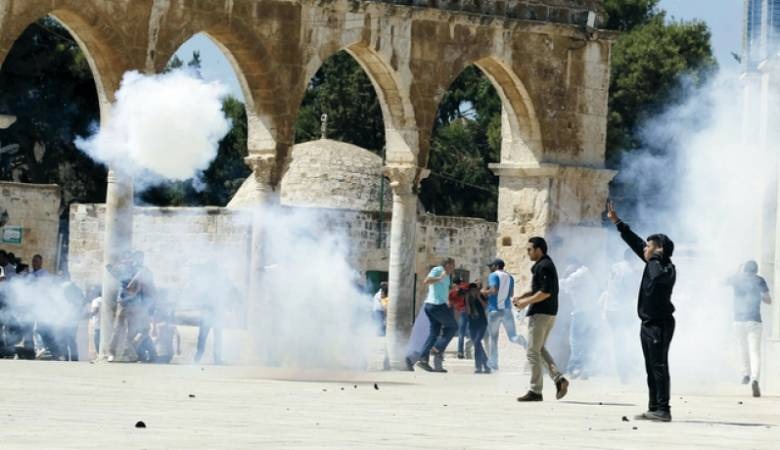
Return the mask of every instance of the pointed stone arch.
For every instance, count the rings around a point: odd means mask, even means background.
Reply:
[[[16,41],[26,29],[44,17],[51,17],[64,27],[79,46],[85,56],[94,80],[98,96],[101,122],[106,122],[115,93],[119,86],[123,74],[131,66],[121,50],[112,44],[122,39],[104,27],[92,26],[99,14],[88,8],[84,11],[78,13],[71,8],[55,8],[50,10],[42,9],[31,9],[20,15],[22,19],[17,19],[9,26],[4,27],[0,49],[0,70],[8,54]]]

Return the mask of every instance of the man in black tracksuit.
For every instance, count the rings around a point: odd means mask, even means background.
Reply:
[[[671,301],[671,297],[676,278],[676,269],[670,258],[674,250],[674,242],[664,234],[655,234],[648,237],[646,241],[634,233],[629,226],[619,219],[611,202],[608,202],[608,218],[615,224],[623,239],[628,245],[646,264],[643,274],[638,299],[638,315],[642,322],[640,335],[646,368],[649,393],[649,407],[647,412],[635,418],[640,419],[666,422],[671,421],[670,404],[670,381],[668,361],[668,353],[675,327],[673,313],[675,309]]]

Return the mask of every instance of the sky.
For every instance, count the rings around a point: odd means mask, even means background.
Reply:
[[[736,69],[738,64],[731,55],[731,51],[740,54],[741,42],[741,32],[743,8],[743,0],[661,0],[659,6],[668,12],[668,19],[687,20],[697,19],[705,21],[709,26],[712,32],[713,51],[721,67],[725,69]],[[230,64],[215,44],[206,35],[200,34],[190,39],[178,50],[177,55],[186,62],[190,60],[193,50],[199,50],[202,62],[201,74],[206,81],[218,80],[227,85],[230,93],[238,98],[243,99],[238,80]]]
[[[712,33],[713,51],[721,67],[725,69],[735,69],[739,66],[735,59],[731,56],[731,52],[739,54],[741,50],[741,42],[743,7],[743,0],[661,0],[660,7],[668,12],[668,16],[683,20],[700,19],[707,23]]]

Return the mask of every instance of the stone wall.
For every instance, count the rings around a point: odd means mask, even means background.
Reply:
[[[180,286],[183,267],[203,258],[203,254],[193,253],[203,248],[214,249],[206,262],[212,269],[227,272],[236,286],[246,286],[250,230],[249,222],[241,212],[224,208],[170,208],[136,207],[134,215],[134,248],[145,253],[147,266],[155,273],[155,280],[160,288],[177,290]],[[438,264],[444,256],[456,258],[457,268],[469,272],[471,280],[486,277],[485,263],[495,255],[496,224],[481,219],[442,217],[421,213],[418,218],[417,235],[417,251],[418,305],[426,292],[421,283],[431,266]],[[341,210],[308,208],[322,220],[323,230],[341,232],[349,244],[351,265],[362,274],[369,271],[388,272],[390,216],[383,214]],[[104,242],[105,205],[73,204],[70,210],[69,270],[74,280],[82,287],[100,282]]]
[[[61,201],[61,195],[59,187],[55,185],[42,185],[6,182],[0,182],[0,210],[6,210],[9,218],[5,228],[22,227],[21,244],[3,243],[0,239],[0,248],[13,253],[27,264],[31,263],[32,257],[36,254],[41,254],[44,260],[44,267],[51,272],[55,270],[58,245],[59,227],[59,213]]]
[[[487,263],[496,257],[496,242],[497,224],[482,219],[436,216],[429,214],[422,214],[418,217],[416,270],[417,276],[417,310],[425,297],[427,289],[422,283],[432,266],[439,265],[443,257],[451,257],[455,259],[457,270],[468,272],[468,281],[474,281],[478,279],[485,280],[488,274]]]
[[[423,168],[427,162],[432,129],[442,95],[461,72],[473,63],[485,72],[499,92],[506,118],[502,162],[546,162],[593,166],[603,165],[611,44],[617,34],[605,31],[592,32],[582,27],[590,10],[602,14],[601,0],[408,0],[380,1],[330,0],[154,1],[106,0],[0,0],[0,64],[19,36],[35,21],[49,14],[64,24],[79,42],[94,73],[103,118],[126,70],[161,71],[180,46],[198,32],[207,34],[224,52],[239,77],[247,103],[249,153],[275,157],[273,185],[281,179],[294,139],[294,124],[309,82],[327,58],[344,49],[365,69],[376,90],[385,121],[386,161],[391,164],[414,164]]]
[[[246,284],[247,273],[245,269],[249,246],[249,227],[239,213],[222,208],[211,207],[197,208],[172,208],[136,207],[133,219],[134,249],[145,252],[145,264],[154,272],[157,286],[167,289],[177,289],[182,278],[184,266],[206,265],[213,270],[223,270],[235,285],[242,286]],[[73,280],[83,287],[101,284],[104,243],[105,205],[73,204],[70,209],[69,268]],[[201,253],[203,248],[214,249],[207,260]]]
[[[570,24],[583,25],[587,22],[588,11],[595,11],[598,15],[598,25],[604,24],[606,18],[603,13],[602,0],[581,0],[577,1],[567,0],[373,0],[385,3],[426,7],[433,7],[438,9],[459,11],[527,20],[535,20]]]

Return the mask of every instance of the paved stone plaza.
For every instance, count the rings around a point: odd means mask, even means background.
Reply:
[[[422,373],[305,373],[237,367],[0,361],[3,383],[0,422],[0,448],[135,448],[277,448],[281,447],[388,448],[678,448],[776,448],[780,439],[780,397],[771,394],[757,400],[746,396],[741,386],[673,386],[673,424],[634,422],[632,416],[643,409],[645,397],[641,386],[619,387],[604,379],[572,383],[570,394],[564,401],[555,401],[551,382],[545,386],[545,403],[519,405],[514,398],[524,392],[528,378],[520,372],[506,371],[490,376],[474,376],[465,362],[448,361],[453,371],[445,375]],[[139,419],[148,426],[143,430],[134,428]]]

